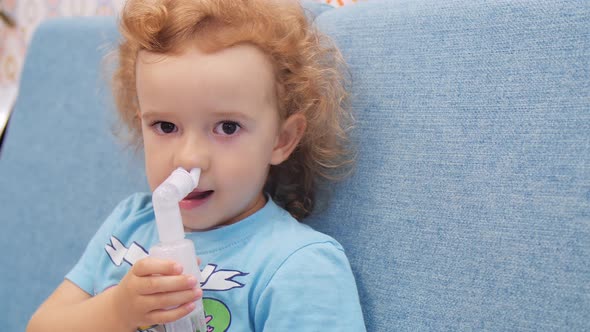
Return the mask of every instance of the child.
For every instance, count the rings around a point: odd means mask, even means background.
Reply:
[[[121,21],[122,42],[119,48],[119,66],[114,76],[114,90],[120,115],[144,150],[147,179],[152,191],[176,168],[201,168],[201,179],[197,189],[179,203],[187,238],[194,240],[201,262],[203,280],[201,286],[172,262],[148,257],[148,251],[158,240],[150,194],[136,194],[121,202],[96,233],[76,266],[67,274],[66,279],[34,314],[26,331],[165,331],[163,324],[181,318],[193,310],[195,300],[203,297],[209,331],[365,331],[354,278],[342,247],[333,239],[298,222],[311,213],[316,203],[317,185],[340,177],[351,163],[346,134],[352,119],[343,106],[346,95],[343,86],[339,53],[319,33],[309,26],[303,10],[296,1],[283,0],[129,0],[123,10]]]

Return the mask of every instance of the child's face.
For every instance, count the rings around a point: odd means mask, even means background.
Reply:
[[[152,191],[164,181],[176,167],[182,167],[188,170],[197,167],[202,169],[198,189],[180,203],[184,226],[191,230],[202,230],[238,221],[260,209],[265,203],[263,189],[270,165],[282,162],[286,158],[279,147],[281,126],[275,100],[274,78],[272,64],[258,48],[250,45],[239,45],[215,53],[207,54],[192,46],[179,55],[160,55],[143,51],[139,53],[136,71],[138,100],[140,105],[147,178]]]

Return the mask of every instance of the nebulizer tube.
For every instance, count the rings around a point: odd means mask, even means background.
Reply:
[[[200,284],[202,277],[198,266],[195,247],[192,241],[185,238],[183,225],[179,206],[179,202],[197,187],[200,176],[200,169],[196,168],[188,172],[182,168],[178,168],[159,186],[153,191],[152,200],[160,242],[150,249],[150,256],[174,261],[182,265],[184,274],[193,275]],[[195,309],[188,315],[174,322],[165,324],[167,332],[207,332],[207,327],[202,300],[200,299],[195,302]]]

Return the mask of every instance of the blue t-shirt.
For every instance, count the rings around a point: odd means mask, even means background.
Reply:
[[[342,247],[336,240],[297,221],[286,211],[270,200],[261,210],[237,223],[210,231],[186,233],[186,237],[195,243],[197,254],[201,259],[203,300],[209,331],[366,331],[355,282],[349,263]],[[120,203],[95,234],[76,266],[65,277],[91,295],[96,295],[119,282],[135,262],[149,254],[149,249],[159,241],[150,194],[135,194]],[[142,331],[164,331],[160,325]]]

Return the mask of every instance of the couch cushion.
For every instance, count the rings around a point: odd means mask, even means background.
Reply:
[[[471,330],[590,330],[590,200],[590,7],[585,1],[482,1],[395,0],[368,2],[323,13],[316,21],[341,47],[352,71],[353,103],[358,124],[355,134],[360,145],[356,175],[337,189],[331,209],[310,221],[313,226],[335,236],[346,248],[360,287],[368,331]]]
[[[31,314],[63,279],[64,275],[76,262],[91,237],[116,204],[133,190],[146,190],[141,159],[129,157],[133,153],[124,149],[111,133],[115,123],[110,92],[101,68],[102,58],[112,47],[112,42],[117,36],[112,19],[99,18],[91,19],[76,18],[50,21],[42,25],[34,35],[25,63],[21,81],[20,94],[6,136],[0,160],[0,191],[2,236],[0,262],[3,273],[0,289],[0,318],[6,331],[23,331]]]

